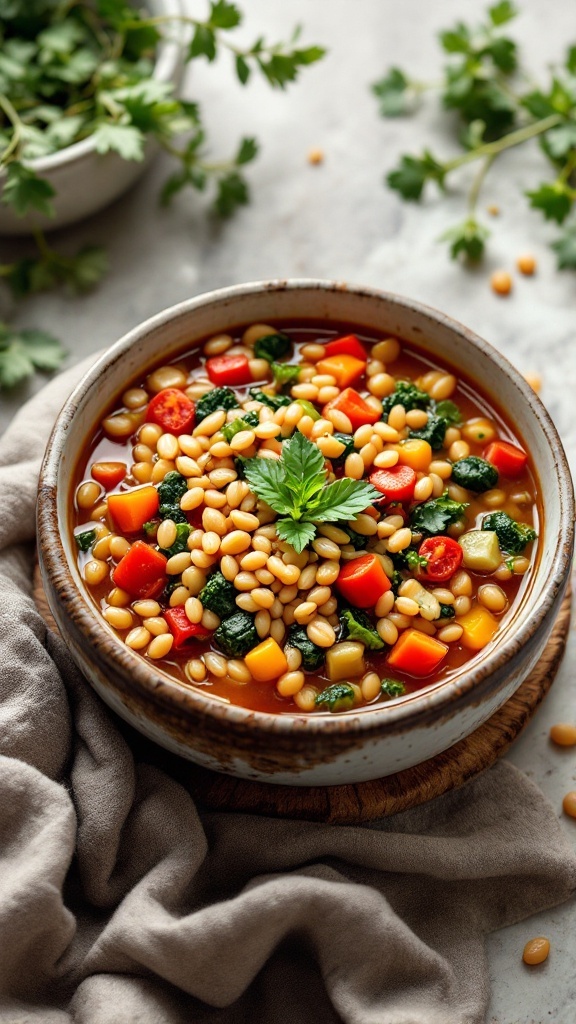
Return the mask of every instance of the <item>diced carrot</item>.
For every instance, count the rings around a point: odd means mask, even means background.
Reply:
[[[339,388],[345,388],[351,385],[365,372],[366,366],[366,362],[359,359],[352,355],[343,353],[330,356],[319,361],[316,365],[316,371],[320,374],[328,374],[334,377]]]
[[[374,607],[381,595],[390,590],[391,584],[378,557],[374,554],[367,554],[346,562],[340,572],[336,582],[336,587],[344,598],[353,606],[360,608]]]
[[[527,454],[521,449],[515,445],[504,441],[495,441],[486,448],[483,454],[484,459],[494,465],[500,474],[510,477],[520,476],[526,465],[528,458]]]
[[[218,387],[228,386],[233,387],[253,383],[254,377],[250,368],[248,357],[242,354],[231,356],[224,355],[213,357],[207,360],[206,369],[210,380]]]
[[[366,349],[356,336],[352,334],[333,340],[325,345],[326,358],[334,355],[347,354],[366,362],[368,357]]]
[[[159,508],[159,493],[153,485],[147,484],[116,494],[108,495],[108,509],[117,528],[121,531],[129,533],[137,532],[142,528],[143,524],[155,516]]]
[[[488,609],[480,605],[476,605],[470,611],[455,620],[462,626],[463,632],[460,642],[466,649],[477,651],[485,647],[492,639],[498,629],[498,622]]]
[[[162,590],[167,580],[166,571],[167,558],[153,547],[138,539],[120,561],[112,573],[112,577],[115,585],[126,591],[134,598],[147,598],[157,596]]]
[[[107,491],[118,485],[125,477],[127,473],[127,464],[123,462],[95,462],[91,468],[91,474],[94,480],[101,484]]]
[[[288,670],[287,660],[282,650],[274,639],[269,637],[246,654],[244,660],[254,680],[265,682],[275,680]]]
[[[426,472],[432,459],[432,449],[430,444],[426,440],[414,438],[406,441],[396,446],[399,457],[398,461],[400,465],[405,465],[410,467],[416,472]]]
[[[343,412],[350,420],[353,432],[361,426],[365,424],[372,424],[376,422],[380,419],[380,414],[365,401],[359,393],[349,386],[336,398],[327,403],[323,409],[323,416],[326,417],[327,413],[332,409]]]
[[[395,502],[412,501],[417,478],[415,471],[409,466],[398,464],[390,468],[377,470],[370,475],[369,482],[384,495],[388,503]]]
[[[448,651],[448,646],[434,638],[415,629],[406,629],[401,635],[391,650],[387,660],[389,665],[415,676],[422,677],[429,675],[436,669]]]

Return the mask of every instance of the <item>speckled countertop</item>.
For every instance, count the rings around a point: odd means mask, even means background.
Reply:
[[[329,57],[303,74],[299,84],[282,94],[255,82],[243,91],[234,85],[227,59],[209,67],[196,64],[186,94],[201,101],[216,153],[229,152],[240,134],[258,134],[263,154],[249,171],[254,201],[223,226],[206,217],[206,200],[198,195],[181,195],[168,212],[157,207],[157,191],[169,168],[161,159],[133,191],[105,212],[60,235],[58,243],[73,248],[91,242],[107,244],[113,269],[99,289],[81,300],[53,294],[31,299],[16,312],[20,326],[41,325],[61,337],[75,361],[109,344],[141,320],[171,304],[213,288],[255,279],[290,276],[335,278],[396,291],[436,306],[470,326],[508,356],[522,372],[537,372],[543,377],[542,397],[557,424],[573,468],[576,464],[576,395],[575,306],[576,276],[558,272],[547,244],[555,232],[528,208],[520,192],[538,182],[544,166],[536,144],[503,157],[485,185],[485,204],[496,203],[502,212],[491,220],[490,258],[474,273],[449,262],[437,236],[463,216],[467,172],[441,202],[432,191],[422,207],[402,205],[381,181],[399,153],[427,146],[448,154],[452,146],[432,105],[414,120],[381,121],[367,87],[392,63],[411,69],[418,78],[434,80],[438,74],[437,30],[463,16],[462,0],[443,0],[442,5],[417,0],[292,0],[284,4],[243,0],[247,41],[261,32],[282,38],[296,21],[305,24],[304,40],[328,46]],[[576,908],[568,904],[490,937],[488,947],[493,992],[489,1024],[574,1024],[576,987],[574,970]],[[576,785],[576,753],[552,748],[547,737],[550,725],[559,720],[576,721],[576,690],[573,685],[576,645],[572,632],[563,665],[546,702],[508,757],[543,789],[560,813],[562,795]],[[567,45],[574,6],[567,0],[524,0],[515,31],[533,68],[544,68]],[[539,270],[534,278],[515,277],[513,295],[503,300],[489,291],[488,274],[496,267],[512,268],[517,254],[529,250],[537,256]],[[524,942],[537,933],[551,937],[552,955],[543,967],[531,971],[519,961]],[[0,430],[4,427],[31,391],[0,399]],[[477,0],[466,0],[466,18],[479,17],[485,5]],[[311,167],[306,157],[312,148],[322,149],[323,164]],[[21,243],[2,241],[4,256],[25,251]],[[565,818],[566,832],[576,840],[576,823]]]

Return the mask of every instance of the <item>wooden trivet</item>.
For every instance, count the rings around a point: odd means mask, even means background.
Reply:
[[[543,654],[534,669],[512,697],[483,725],[466,738],[430,760],[385,778],[353,785],[326,787],[301,787],[279,786],[245,780],[207,770],[170,754],[141,737],[122,723],[122,731],[129,734],[130,743],[138,748],[136,753],[164,768],[186,786],[197,801],[206,808],[338,824],[358,824],[394,814],[423,803],[461,786],[503,756],[531,719],[553,683],[565,650],[571,615],[571,593],[570,589],[564,598],[550,638]],[[56,630],[42,586],[37,566],[34,577],[34,600],[47,625]]]

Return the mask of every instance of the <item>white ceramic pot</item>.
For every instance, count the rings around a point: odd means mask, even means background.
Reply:
[[[44,584],[54,616],[76,662],[105,701],[137,729],[170,750],[210,768],[251,779],[291,785],[330,785],[356,782],[382,777],[426,760],[470,734],[513,694],[540,656],[550,634],[569,578],[573,547],[574,500],[571,480],[560,440],[544,406],[516,370],[487,343],[442,313],[397,296],[336,283],[316,281],[274,281],[229,288],[189,300],[148,320],[112,346],[83,379],[62,410],[49,443],[41,474],[38,504],[39,551]],[[531,454],[541,489],[544,517],[539,529],[539,555],[518,608],[503,622],[496,639],[449,680],[387,704],[332,716],[293,714],[272,715],[222,703],[182,685],[123,644],[98,613],[78,572],[69,518],[74,468],[85,453],[95,426],[113,398],[157,363],[159,352],[167,362],[210,335],[255,322],[281,323],[302,320],[358,325],[373,335],[395,334],[431,356],[431,360],[454,366],[506,413]]]
[[[142,161],[126,161],[114,152],[100,154],[96,152],[92,138],[89,137],[53,154],[25,162],[38,175],[51,184],[56,193],[53,200],[55,216],[50,218],[33,212],[23,217],[18,217],[10,207],[0,203],[0,235],[11,236],[29,235],[37,228],[48,231],[74,223],[99,211],[123,194],[143,173],[159,150],[153,138],[145,144],[145,155]],[[176,87],[180,84],[183,68],[183,42],[165,41],[160,44],[152,78],[161,82],[172,82]],[[183,13],[182,0],[149,0],[148,7],[152,15],[177,15]],[[185,40],[187,33],[180,31],[175,32],[176,39]],[[0,187],[4,181],[0,174]]]

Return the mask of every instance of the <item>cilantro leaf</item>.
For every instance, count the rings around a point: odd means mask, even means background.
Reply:
[[[426,150],[421,158],[405,155],[401,159],[399,168],[390,172],[386,179],[390,187],[400,193],[404,199],[411,201],[420,200],[424,186],[428,180],[435,180],[442,188],[446,169]]]
[[[233,28],[240,24],[242,19],[242,14],[235,4],[230,3],[225,0],[216,0],[210,4],[209,22],[214,28],[227,29]]]
[[[371,89],[379,101],[379,111],[382,117],[394,117],[404,115],[409,111],[411,103],[410,83],[403,71],[396,67],[391,67],[383,78],[372,84]]]
[[[576,225],[573,224],[566,228],[556,241],[552,243],[552,247],[557,255],[557,264],[559,269],[576,269]]]
[[[51,371],[59,368],[66,354],[59,341],[47,332],[31,329],[18,331],[0,322],[0,388],[10,389],[15,387],[33,374],[34,370]]]
[[[218,179],[217,184],[217,194],[214,205],[216,210],[219,215],[225,218],[230,216],[236,210],[238,206],[245,205],[249,202],[249,189],[246,181],[237,171],[232,171]]]
[[[55,214],[50,200],[55,194],[54,188],[46,181],[39,177],[29,168],[14,160],[6,167],[6,179],[2,194],[2,202],[11,207],[18,216],[24,216],[33,209],[49,217]]]
[[[116,152],[125,160],[143,161],[144,155],[144,135],[139,129],[131,125],[127,125],[111,122],[103,122],[96,129],[93,136],[96,152],[103,154],[111,150]]]
[[[494,26],[499,26],[506,23],[515,18],[518,14],[518,10],[510,0],[499,0],[501,1],[488,8],[488,13],[491,21]]]
[[[448,230],[440,237],[440,241],[447,241],[450,246],[451,258],[456,259],[461,255],[473,262],[480,260],[483,255],[486,241],[490,234],[489,230],[471,217],[462,223]]]
[[[558,223],[562,223],[570,212],[572,205],[572,197],[566,184],[562,182],[555,182],[551,184],[547,183],[541,184],[537,190],[527,192],[531,207],[541,210],[546,219],[554,220]]]

